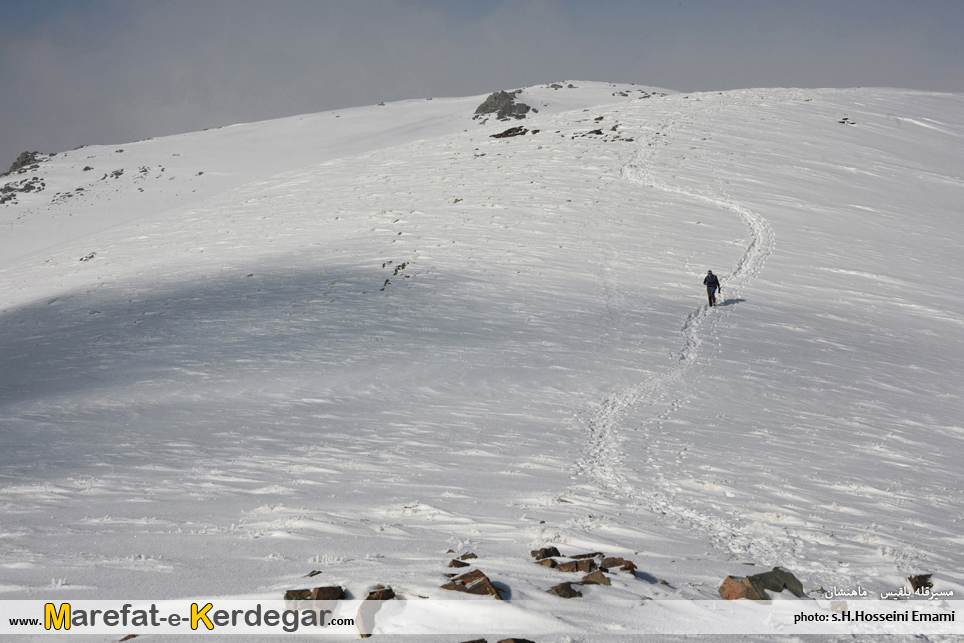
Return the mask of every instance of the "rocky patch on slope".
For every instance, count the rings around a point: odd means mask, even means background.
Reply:
[[[6,176],[16,173],[23,174],[30,170],[34,170],[39,169],[39,164],[54,155],[46,156],[38,152],[33,152],[25,151],[19,155],[13,163],[8,171],[0,176]]]
[[[16,196],[20,193],[41,192],[46,186],[44,180],[37,176],[19,180],[11,181],[0,187],[0,204],[17,203]],[[37,152],[22,152],[11,166],[9,171],[0,176],[19,175],[38,170],[41,162],[50,158]]]
[[[508,118],[523,119],[530,110],[537,114],[539,111],[523,103],[518,103],[514,100],[523,90],[516,90],[512,92],[498,91],[491,94],[475,111],[474,119],[478,119],[487,114],[495,114],[496,118],[500,120],[510,120]]]

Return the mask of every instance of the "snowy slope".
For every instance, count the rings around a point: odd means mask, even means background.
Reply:
[[[628,99],[605,84],[573,83],[585,90],[528,89],[549,105],[523,121],[480,125],[469,114],[483,97],[344,110],[358,133],[312,148],[302,127],[319,131],[330,113],[121,146],[125,157],[156,168],[181,153],[176,191],[158,178],[141,194],[133,178],[75,211],[82,221],[63,243],[48,230],[61,211],[38,200],[17,205],[24,218],[6,231],[26,252],[0,265],[1,412],[2,599],[277,597],[315,568],[357,596],[381,582],[405,597],[452,598],[441,586],[451,550],[479,554],[478,566],[530,611],[560,619],[569,633],[538,639],[593,641],[646,630],[638,604],[642,598],[713,599],[722,578],[782,564],[811,589],[860,585],[875,593],[901,586],[908,574],[934,572],[935,587],[961,595],[964,426],[959,388],[964,351],[960,204],[964,195],[964,96],[896,90],[749,90]],[[599,551],[635,560],[638,576],[613,574],[613,587],[586,587],[578,607],[544,592],[567,575],[531,564],[527,551],[551,543],[566,553]],[[46,189],[74,180],[83,159],[56,155]],[[700,282],[708,267],[722,277],[722,305],[708,309]],[[488,136],[516,124],[540,132],[502,139]],[[86,148],[105,167],[113,152]],[[406,110],[406,126],[382,114]],[[573,609],[597,615],[569,621]]]
[[[38,169],[0,178],[0,185],[35,180],[42,190],[17,194],[14,202],[0,208],[0,256],[3,262],[111,227],[180,207],[189,207],[231,189],[304,166],[415,141],[479,128],[500,131],[508,126],[489,115],[474,116],[486,96],[458,98],[427,98],[312,114],[114,145],[88,146],[50,156]],[[665,94],[669,91],[627,84],[569,81],[521,89],[515,99],[542,114],[579,109],[624,98]]]

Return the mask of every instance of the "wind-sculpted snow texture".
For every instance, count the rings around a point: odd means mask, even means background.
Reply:
[[[661,96],[622,85],[571,81],[572,89],[529,88],[518,98],[540,110],[527,115],[525,136],[490,138],[508,124],[470,120],[480,97],[409,104],[404,128],[379,119],[392,105],[343,111],[344,132],[332,114],[248,126],[223,161],[209,144],[231,128],[141,143],[138,161],[153,178],[168,159],[206,157],[185,190],[144,197],[165,183],[123,175],[65,201],[50,201],[87,163],[106,174],[132,146],[80,149],[40,165],[47,188],[2,211],[9,233],[29,250],[0,264],[0,476],[0,589],[2,598],[278,597],[314,568],[360,597],[375,583],[390,584],[400,597],[441,597],[446,550],[471,551],[508,598],[568,622],[570,640],[601,641],[646,629],[636,609],[644,597],[712,599],[723,577],[781,564],[802,580],[805,589],[862,586],[875,593],[900,587],[909,574],[934,573],[935,586],[962,595],[961,556],[964,346],[964,225],[964,97],[897,90],[749,90]],[[633,558],[639,578],[614,575],[612,587],[584,586],[582,598],[565,601],[546,594],[560,573],[530,563],[527,551],[547,545]],[[41,235],[70,214],[70,199],[109,199],[111,208],[82,207],[69,241]],[[724,284],[717,308],[708,308],[702,279],[711,268]],[[311,132],[338,144],[309,146]],[[596,617],[571,620],[573,609],[589,609]]]

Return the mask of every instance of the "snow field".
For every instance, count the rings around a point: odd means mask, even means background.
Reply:
[[[276,597],[314,568],[359,596],[373,583],[387,583],[404,597],[453,598],[439,587],[450,549],[480,554],[478,565],[517,600],[531,601],[566,622],[546,588],[569,578],[529,563],[527,550],[554,542],[566,553],[598,550],[635,559],[642,573],[587,592],[605,618],[570,624],[582,641],[646,627],[618,601],[648,598],[712,598],[722,578],[782,564],[803,580],[805,589],[860,584],[874,592],[895,588],[911,573],[934,572],[942,588],[961,592],[958,523],[964,516],[959,468],[962,323],[959,207],[963,173],[959,96],[888,90],[748,90],[631,100],[453,131],[312,163],[306,150],[300,168],[255,178],[251,163],[242,182],[129,222],[104,214],[89,237],[50,247],[0,266],[5,301],[0,324],[4,536],[0,541],[4,598],[167,598],[193,596]],[[709,267],[723,279],[720,307],[708,309],[700,281]],[[539,133],[504,139],[487,136],[517,123]]]

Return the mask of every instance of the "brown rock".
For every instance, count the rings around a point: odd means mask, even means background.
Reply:
[[[294,590],[287,590],[284,595],[284,600],[310,600],[311,596],[312,590],[308,589],[298,589]]]
[[[586,575],[582,579],[581,584],[594,584],[610,586],[611,584],[610,580],[605,576],[601,570],[597,570]]]
[[[452,559],[448,565],[448,567],[453,568],[461,568],[470,566],[469,563],[464,562],[460,561],[462,560]]]
[[[498,590],[488,579],[485,579],[476,583],[464,590],[465,592],[470,594],[486,596],[486,595],[495,597],[498,600],[503,600]]]
[[[314,587],[311,592],[311,599],[316,601],[327,600],[340,600],[344,599],[344,589],[339,586]]]
[[[537,550],[534,550],[530,552],[531,557],[535,558],[536,560],[540,560],[551,557],[557,557],[561,556],[559,550],[555,547],[549,547]]]
[[[477,595],[488,595],[493,596],[498,600],[503,600],[498,591],[485,574],[479,570],[474,570],[455,578],[452,581],[441,586],[444,589]]]
[[[764,591],[762,597],[746,578],[737,578],[732,576],[728,576],[718,589],[719,594],[726,600],[746,599],[755,600],[770,600]]]
[[[458,585],[469,585],[483,579],[488,577],[480,570],[473,570],[463,574],[454,578],[451,584]]]
[[[571,583],[567,582],[555,586],[546,591],[549,593],[564,598],[582,597],[582,593],[574,589]]]
[[[386,587],[382,586],[377,588],[369,593],[365,600],[374,601],[378,601],[389,600],[397,597],[391,587]]]
[[[591,553],[587,553],[575,555],[570,556],[569,558],[576,560],[590,558],[594,558],[598,556],[604,556],[603,552],[593,552]]]
[[[541,560],[536,561],[536,565],[537,564],[551,568],[555,568],[557,566],[557,562],[552,558],[546,558]]]
[[[921,574],[919,575],[913,575],[908,577],[908,581],[910,582],[912,590],[916,592],[926,589],[933,589],[933,582],[930,580],[933,574]]]
[[[356,618],[356,624],[362,638],[367,638],[371,636],[375,625],[375,617],[381,606],[381,602],[395,598],[395,592],[389,587],[381,586],[370,592],[359,608]]]
[[[473,553],[468,553],[464,554],[457,559],[461,561],[477,559],[479,557]]]
[[[607,557],[602,559],[599,563],[600,568],[606,569],[606,570],[614,568],[622,567],[628,564],[632,564],[635,570],[635,565],[630,561],[626,559],[618,557]]]
[[[594,561],[590,559],[584,559],[580,560],[575,560],[557,564],[555,568],[556,570],[564,572],[578,572],[587,573],[595,570],[596,566]]]

